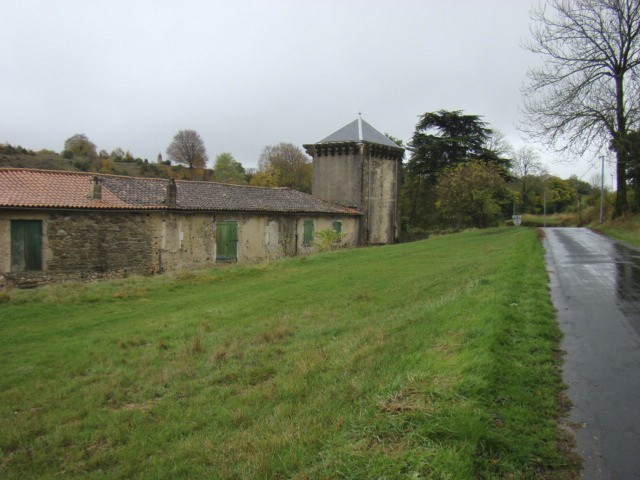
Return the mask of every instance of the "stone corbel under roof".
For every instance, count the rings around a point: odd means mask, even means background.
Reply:
[[[350,141],[345,142],[338,142],[307,144],[303,145],[307,154],[313,157],[344,155],[351,155],[357,153],[361,145],[363,146],[363,154],[367,155],[370,154],[375,157],[396,160],[402,160],[404,153],[404,149],[397,147],[396,148],[368,142],[361,142],[361,143]]]
[[[378,131],[359,116],[358,118],[322,140],[314,144],[309,144],[303,145],[307,153],[314,157],[355,154],[361,146],[364,148],[363,154],[370,154],[380,158],[386,158],[396,160],[402,160],[405,150],[383,134]]]

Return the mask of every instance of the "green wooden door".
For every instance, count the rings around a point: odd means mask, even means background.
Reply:
[[[308,246],[312,244],[313,243],[314,231],[314,225],[313,220],[305,220],[303,226],[304,224],[303,235],[303,245]]]
[[[229,221],[217,222],[217,253],[216,258],[220,261],[235,261],[237,258],[237,222]]]
[[[11,220],[11,267],[13,272],[36,271],[42,270],[42,243],[41,239],[42,231],[42,221]]]

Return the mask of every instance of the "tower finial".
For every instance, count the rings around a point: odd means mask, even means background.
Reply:
[[[358,112],[359,117],[358,118],[358,137],[360,142],[364,141],[363,140],[362,118],[362,116],[361,112]]]

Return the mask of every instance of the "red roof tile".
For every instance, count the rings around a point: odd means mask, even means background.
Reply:
[[[304,213],[359,215],[357,210],[328,202],[292,189],[243,186],[210,182],[176,181],[177,191],[177,206],[166,206],[165,201],[169,180],[73,172],[9,168],[5,169],[0,168],[0,207],[88,209],[120,209],[125,210],[156,209],[247,212]],[[97,176],[101,185],[101,200],[90,199],[91,179]]]

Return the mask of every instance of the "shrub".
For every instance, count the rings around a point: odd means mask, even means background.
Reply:
[[[333,229],[324,229],[326,230],[317,231],[315,235],[318,240],[315,242],[315,246],[321,251],[326,251],[335,249],[340,248],[342,239],[347,235],[337,231]]]
[[[88,160],[81,161],[83,160],[78,160],[74,162],[74,167],[81,171],[85,172],[89,171],[90,165],[90,164]]]
[[[14,147],[9,144],[0,144],[0,153],[11,155],[21,154],[30,155],[36,155],[33,151],[25,148],[18,145],[18,146]]]
[[[4,303],[8,303],[10,301],[11,297],[9,292],[4,290],[0,290],[0,304]]]

